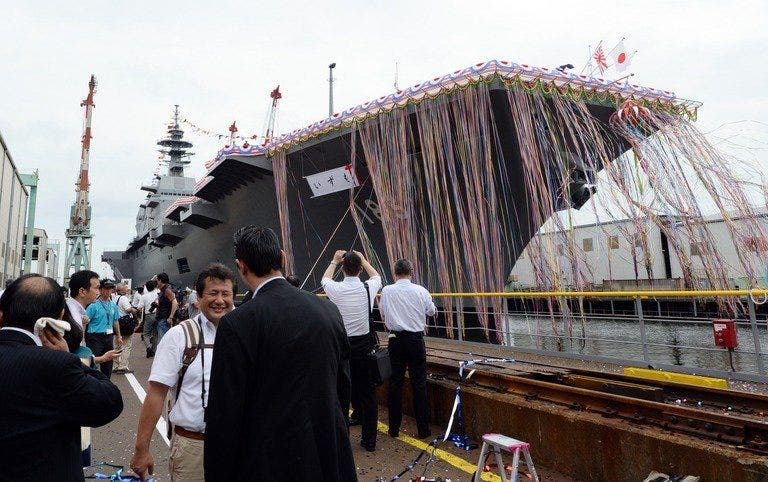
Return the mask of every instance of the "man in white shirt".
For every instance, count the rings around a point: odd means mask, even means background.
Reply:
[[[200,312],[198,304],[198,298],[197,294],[193,289],[188,293],[187,300],[188,310],[190,318],[197,316]]]
[[[155,315],[159,291],[156,288],[156,281],[150,280],[145,283],[144,293],[141,296],[139,307],[143,312],[143,320],[142,339],[146,347],[146,357],[150,358],[154,356],[155,350],[157,343],[157,323]]]
[[[350,366],[351,386],[351,398],[353,409],[360,417],[362,424],[361,446],[371,453],[375,450],[377,423],[377,407],[375,395],[375,385],[369,374],[367,359],[367,355],[373,348],[375,341],[375,334],[370,332],[370,315],[375,297],[382,285],[381,277],[360,252],[338,250],[323,275],[321,283],[328,297],[337,307],[342,316],[351,348]],[[339,282],[332,280],[335,270],[340,263],[345,278]],[[359,277],[364,268],[369,278],[366,287]]]
[[[429,426],[429,410],[427,402],[426,379],[426,352],[423,338],[426,316],[435,316],[436,308],[429,292],[423,287],[411,282],[413,267],[409,260],[401,259],[395,263],[395,274],[396,282],[383,288],[379,304],[380,313],[389,331],[395,336],[389,339],[389,352],[392,371],[388,391],[389,434],[394,437],[398,436],[402,418],[402,387],[406,368],[408,369],[413,393],[413,405],[419,438],[431,437]]]
[[[72,274],[69,280],[69,286],[70,296],[66,298],[66,304],[73,321],[79,324],[84,333],[89,320],[86,314],[86,308],[100,296],[100,279],[98,274],[89,270],[82,270]]]
[[[127,284],[121,282],[116,285],[116,293],[117,297],[114,301],[116,302],[120,318],[129,315],[133,315],[138,311],[131,304],[132,297]],[[114,373],[132,373],[129,363],[133,340],[133,330],[127,333],[121,333],[123,337],[123,351],[117,359]]]
[[[205,412],[216,331],[222,317],[232,310],[235,285],[233,272],[221,264],[211,264],[199,275],[195,284],[201,313],[191,321],[198,324],[201,336],[202,349],[191,348],[196,352],[188,367],[183,371],[186,346],[185,327],[183,323],[170,328],[158,345],[149,378],[149,391],[140,413],[135,450],[130,466],[138,474],[143,477],[153,473],[153,458],[149,448],[154,428],[163,410],[163,403],[170,389],[173,404],[169,413],[169,421],[174,427],[169,458],[171,481],[204,481],[204,470],[203,461],[205,434]]]

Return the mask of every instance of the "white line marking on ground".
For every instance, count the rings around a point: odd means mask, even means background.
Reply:
[[[127,373],[125,376],[142,404],[146,396],[146,392],[144,389],[132,373]],[[170,442],[167,436],[167,422],[161,415],[156,425],[156,429],[167,446],[170,446]]]

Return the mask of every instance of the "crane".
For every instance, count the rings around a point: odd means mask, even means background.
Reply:
[[[278,107],[279,100],[282,98],[279,85],[269,94],[272,101],[265,125],[264,144],[265,145],[273,138],[275,125],[277,117]]]
[[[69,227],[66,231],[65,276],[65,284],[67,284],[72,273],[84,269],[90,269],[91,261],[91,245],[92,235],[90,231],[91,209],[89,202],[89,155],[90,151],[92,111],[95,105],[93,101],[96,88],[96,77],[92,74],[88,85],[89,90],[87,97],[80,103],[81,107],[85,107],[85,115],[84,130],[81,141],[82,146],[81,153],[80,168],[75,190],[75,201],[71,207]]]

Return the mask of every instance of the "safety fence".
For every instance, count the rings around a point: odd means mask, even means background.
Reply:
[[[438,315],[428,323],[428,334],[432,336],[512,347],[517,351],[628,366],[647,366],[679,372],[757,381],[767,381],[765,367],[768,362],[763,350],[768,346],[768,324],[760,306],[768,300],[768,290],[644,291],[586,291],[463,293],[434,293],[433,297],[441,307]],[[713,314],[711,306],[720,306],[722,315]],[[482,298],[495,298],[496,303],[481,303]],[[705,317],[702,308],[710,305],[709,313]],[[488,305],[502,306],[500,313]],[[622,308],[614,310],[614,303]]]

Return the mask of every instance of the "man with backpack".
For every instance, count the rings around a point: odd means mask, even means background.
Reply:
[[[177,310],[179,305],[175,291],[169,281],[169,276],[165,273],[159,273],[156,277],[157,287],[159,291],[157,303],[156,315],[157,325],[157,340],[160,341],[172,325]]]
[[[154,471],[150,443],[154,428],[163,410],[163,404],[170,390],[171,396],[168,421],[173,427],[169,460],[171,479],[175,481],[204,481],[203,451],[205,438],[205,414],[213,353],[213,346],[220,319],[233,309],[235,287],[234,274],[222,264],[211,264],[198,276],[195,287],[201,312],[195,318],[183,321],[169,329],[157,347],[149,379],[149,390],[140,412],[135,449],[130,466],[139,476],[146,477]]]

